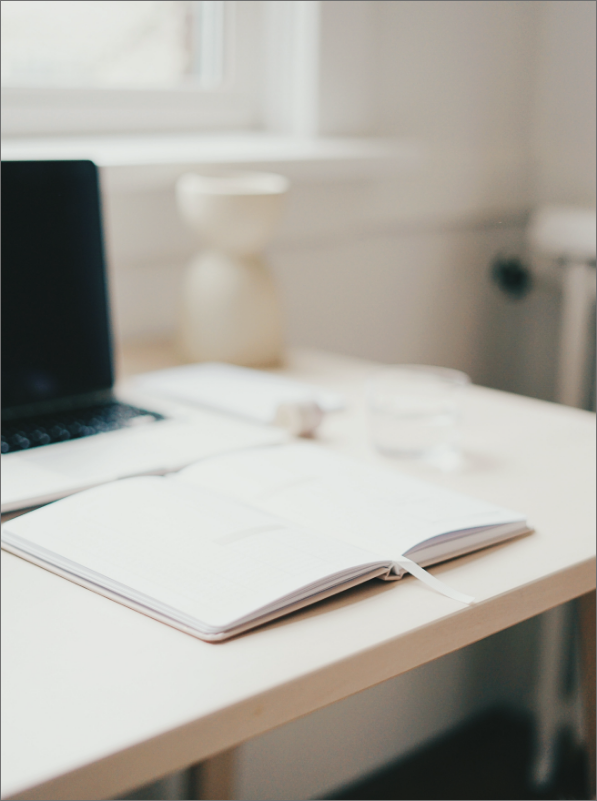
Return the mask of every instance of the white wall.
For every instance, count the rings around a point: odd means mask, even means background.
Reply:
[[[381,126],[384,131],[434,140],[443,147],[451,146],[459,149],[495,148],[501,151],[526,149],[529,120],[527,110],[531,98],[536,41],[538,4],[533,2],[513,2],[509,0],[486,0],[480,4],[465,0],[426,0],[427,1],[381,2],[376,4],[381,38],[381,55],[379,71]]]
[[[596,4],[591,0],[553,0],[541,4],[539,51],[537,60],[532,137],[532,150],[535,161],[536,178],[534,194],[537,203],[563,203],[595,207],[596,157],[596,39]]]
[[[320,347],[387,362],[436,363],[468,371],[478,380],[487,378],[485,367],[486,338],[485,325],[487,308],[491,301],[485,267],[498,249],[519,246],[521,227],[515,224],[501,226],[484,224],[478,227],[392,231],[374,235],[346,235],[341,242],[326,241],[294,249],[279,247],[272,252],[275,274],[283,291],[289,341],[302,345]]]

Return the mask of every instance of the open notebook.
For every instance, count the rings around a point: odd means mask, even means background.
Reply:
[[[389,470],[373,468],[308,443],[293,443],[210,457],[174,475],[126,479],[90,489],[11,520],[2,527],[2,547],[49,570],[202,639],[221,640],[372,578],[398,579],[407,571],[438,585],[445,593],[465,602],[472,600],[442,585],[418,566],[432,564],[515,536],[530,530],[520,514],[432,486]]]

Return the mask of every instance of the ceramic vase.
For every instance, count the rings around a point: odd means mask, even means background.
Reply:
[[[283,343],[281,310],[277,292],[263,253],[274,232],[281,215],[289,181],[282,176],[268,173],[213,171],[185,174],[177,181],[176,190],[178,208],[184,220],[196,234],[203,247],[191,261],[184,277],[179,329],[179,348],[185,361],[220,361],[255,367],[273,366],[281,361]]]

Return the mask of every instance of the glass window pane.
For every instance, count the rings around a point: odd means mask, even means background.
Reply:
[[[210,0],[4,0],[1,5],[2,21],[2,49],[1,53],[2,85],[7,86],[69,86],[111,88],[167,88],[190,84],[209,88],[217,86],[223,78],[224,1]]]

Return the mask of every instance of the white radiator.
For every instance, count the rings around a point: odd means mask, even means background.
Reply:
[[[571,406],[582,407],[586,404],[589,362],[592,351],[592,324],[595,307],[596,289],[595,269],[596,247],[596,216],[594,210],[556,206],[540,208],[533,216],[529,226],[529,244],[543,269],[557,270],[561,274],[563,298],[560,331],[557,378],[557,401]]]

